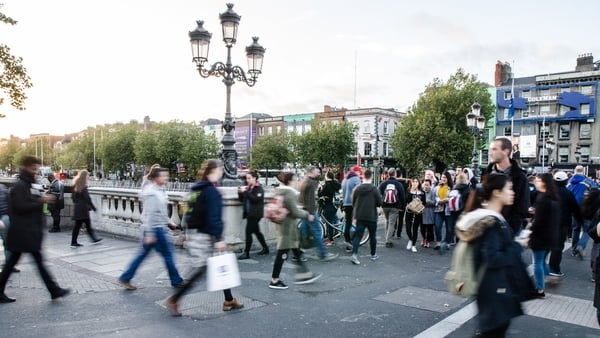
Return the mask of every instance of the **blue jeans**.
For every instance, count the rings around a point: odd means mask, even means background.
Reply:
[[[301,224],[301,232],[304,237],[308,236],[308,228],[313,235],[315,240],[315,245],[319,253],[320,258],[324,258],[327,254],[327,250],[323,242],[322,237],[323,237],[322,230],[320,223],[320,219],[317,213],[314,216],[314,220],[311,222],[308,221],[308,218],[303,218]]]
[[[435,229],[436,241],[440,241],[447,243],[454,243],[454,223],[452,219],[451,215],[447,215],[443,212],[435,212]],[[445,223],[446,232],[444,240],[442,241],[442,228]]]
[[[332,204],[327,204],[324,206],[324,210],[323,214],[325,218],[329,224],[336,224],[340,221],[337,215],[337,208]],[[333,226],[327,225],[327,237],[329,240],[333,240],[334,232]]]
[[[575,220],[574,222],[572,238],[572,249],[574,250],[579,247],[584,250],[590,238],[588,234],[589,229],[592,221],[587,219],[583,221],[583,226],[580,226]],[[581,238],[579,237],[581,233]]]
[[[369,231],[370,235],[369,239],[370,243],[370,252],[373,257],[376,253],[376,247],[377,243],[375,233],[376,235],[377,224],[376,222],[367,224],[362,222],[357,221],[356,227],[356,231],[353,239],[352,252],[353,256],[357,254],[361,239],[364,233],[366,227]]]
[[[8,230],[10,226],[10,220],[8,216],[9,215],[3,215],[1,219],[4,224],[4,228],[0,231],[0,237],[1,237],[3,241],[5,264],[9,261],[11,254],[11,253],[7,248],[7,244],[6,240],[8,232]]]
[[[537,290],[545,290],[545,276],[549,274],[549,267],[546,262],[546,258],[550,251],[548,250],[533,250],[534,270],[534,279]]]
[[[172,287],[183,283],[183,279],[179,274],[174,262],[173,253],[173,248],[172,244],[167,237],[163,228],[155,228],[156,241],[152,243],[142,243],[142,247],[137,257],[132,262],[127,270],[120,276],[120,281],[129,282],[133,278],[137,269],[153,248],[163,256],[165,263],[167,267]]]

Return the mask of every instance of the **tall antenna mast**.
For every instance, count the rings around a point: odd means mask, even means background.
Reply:
[[[355,58],[354,77],[354,103],[353,105],[355,109],[356,107],[357,87],[357,51],[355,48]]]

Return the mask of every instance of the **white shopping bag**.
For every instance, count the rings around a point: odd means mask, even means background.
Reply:
[[[227,253],[210,257],[207,260],[207,291],[215,291],[228,289],[242,285],[241,284],[241,279],[235,254],[231,253]]]

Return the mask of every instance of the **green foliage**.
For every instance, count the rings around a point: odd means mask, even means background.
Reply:
[[[476,76],[465,73],[461,68],[445,82],[436,77],[425,89],[415,104],[411,107],[392,137],[390,144],[394,150],[394,156],[408,171],[410,175],[420,173],[427,168],[434,168],[436,172],[440,172],[447,168],[470,163],[472,155],[473,137],[466,124],[466,114],[471,111],[471,106],[476,100],[481,106],[481,112],[487,120],[493,118],[494,107],[490,96],[487,90],[488,85],[479,82]]]
[[[7,95],[11,105],[18,110],[25,110],[25,101],[27,98],[25,90],[32,87],[31,79],[27,74],[27,70],[22,64],[22,58],[12,55],[9,47],[4,44],[0,44],[0,90]],[[0,22],[12,25],[14,25],[18,22],[2,13],[0,13]],[[0,105],[2,105],[4,101],[4,97],[0,96]]]
[[[17,138],[11,137],[5,144],[0,147],[0,167],[4,169],[6,168],[11,174],[16,172],[16,168],[18,167],[18,163],[16,160],[16,156],[19,151],[21,147],[19,140]]]
[[[187,179],[194,180],[197,172],[203,162],[208,159],[214,159],[216,157],[221,145],[214,134],[207,135],[201,127],[193,123],[187,125],[186,131],[181,135],[183,147],[182,148],[179,157],[182,163],[183,162],[187,169]]]
[[[345,121],[335,124],[330,122],[324,123],[315,120],[310,132],[298,136],[294,141],[296,153],[301,163],[307,163],[320,164],[323,166],[334,166],[343,167],[348,157],[356,152],[356,146],[353,140],[355,131],[357,127],[351,123]]]
[[[250,166],[255,169],[281,169],[285,163],[292,161],[292,154],[289,148],[286,139],[282,133],[271,136],[263,136],[258,138],[258,139],[251,149],[252,155],[252,161],[250,162]]]
[[[118,126],[107,135],[104,136],[105,138],[103,146],[101,150],[101,154],[103,161],[103,167],[106,172],[113,172],[119,170],[122,172],[130,171],[126,164],[134,161],[134,147],[135,141],[138,131],[138,123],[133,120],[130,124]]]

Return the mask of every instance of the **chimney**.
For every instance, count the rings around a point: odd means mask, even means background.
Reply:
[[[324,112],[331,112],[331,106],[327,105],[324,105]]]
[[[586,53],[578,56],[577,61],[576,67],[575,71],[580,72],[592,71],[594,70],[594,66],[593,55],[590,53]]]
[[[497,61],[495,68],[494,84],[496,87],[500,86],[510,78],[510,74],[507,79],[505,72],[506,67],[508,66],[509,70],[509,75],[510,73],[510,65],[509,67],[507,63],[500,62],[502,61]]]

